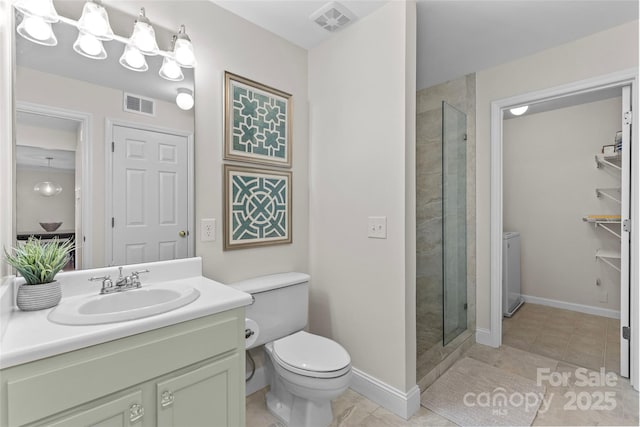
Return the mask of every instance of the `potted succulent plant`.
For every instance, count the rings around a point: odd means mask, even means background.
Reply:
[[[61,241],[56,238],[48,241],[43,241],[31,236],[25,244],[13,249],[12,254],[4,250],[6,262],[17,270],[24,279],[26,283],[19,286],[16,301],[19,308],[26,311],[40,310],[52,307],[59,303],[62,295],[60,283],[55,280],[55,276],[68,263],[70,254],[73,249],[73,242],[68,240]]]

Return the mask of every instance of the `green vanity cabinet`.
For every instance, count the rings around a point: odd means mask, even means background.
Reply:
[[[117,398],[98,405],[75,411],[72,415],[66,416],[56,421],[50,422],[43,423],[50,427],[84,427],[88,426],[103,427],[133,427],[141,425],[144,414],[141,403],[142,399],[142,395],[141,391],[136,391],[121,397]],[[133,412],[137,416],[132,416]]]
[[[245,393],[244,308],[239,308],[196,319],[0,370],[0,426],[110,427],[114,426],[147,427],[177,426],[204,427],[245,426]]]

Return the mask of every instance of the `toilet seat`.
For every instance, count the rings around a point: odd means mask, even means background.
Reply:
[[[339,344],[327,338],[301,331],[273,342],[272,353],[277,362],[286,370],[304,376],[318,378],[333,378],[341,376],[351,371],[350,357],[347,351]]]

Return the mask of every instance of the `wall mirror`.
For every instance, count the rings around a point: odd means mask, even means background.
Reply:
[[[184,78],[178,81],[168,80],[159,75],[164,56],[143,56],[149,68],[144,72],[134,71],[120,65],[126,45],[116,40],[102,41],[107,58],[97,59],[81,56],[73,48],[79,41],[79,29],[62,21],[50,24],[58,43],[54,47],[35,43],[14,32],[16,58],[14,62],[15,114],[15,204],[14,244],[18,245],[29,237],[75,239],[76,249],[67,269],[82,269],[188,257],[194,254],[193,205],[194,108],[183,110],[176,105],[177,93],[194,90],[194,68],[179,68]],[[124,38],[131,36],[136,18],[105,5],[113,33]],[[179,29],[166,29],[153,24],[153,2],[144,2],[159,48],[164,51],[172,51],[172,39]],[[59,15],[77,21],[82,16],[84,1],[53,1]],[[25,18],[23,14],[14,10],[16,31]]]

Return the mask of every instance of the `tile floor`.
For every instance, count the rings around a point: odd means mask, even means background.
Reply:
[[[538,380],[538,369],[542,368],[553,375],[567,375],[570,380],[558,385],[542,380],[546,388],[545,400],[550,402],[547,411],[538,411],[533,426],[639,425],[638,393],[633,390],[626,379],[617,378],[614,385],[606,386],[585,386],[576,382],[576,370],[582,367],[597,369],[601,366],[608,366],[617,371],[617,367],[613,360],[617,343],[617,322],[602,318],[527,304],[513,318],[505,320],[504,344],[499,350],[476,344],[466,352],[466,356],[529,379]],[[334,420],[332,427],[362,426],[366,427],[389,426],[456,426],[451,421],[423,407],[409,420],[404,420],[355,392],[349,390],[333,402]],[[266,388],[247,397],[246,422],[247,427],[281,427],[280,423],[266,410],[265,399]],[[612,410],[604,410],[590,407],[582,410],[572,408],[571,395],[581,395],[595,403],[597,396],[609,392],[615,404]],[[588,371],[590,375],[597,375],[597,371]]]
[[[526,351],[595,370],[605,367],[607,371],[619,372],[620,345],[619,332],[620,324],[619,320],[527,303],[522,306],[512,318],[504,318],[503,323],[503,344]]]

